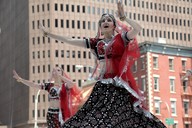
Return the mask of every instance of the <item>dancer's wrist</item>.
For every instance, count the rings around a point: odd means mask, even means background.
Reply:
[[[47,37],[48,36],[48,32],[44,32],[44,36]]]
[[[22,78],[19,77],[17,80],[17,82],[22,82]]]
[[[121,16],[120,19],[121,21],[125,21],[126,17],[125,15]]]

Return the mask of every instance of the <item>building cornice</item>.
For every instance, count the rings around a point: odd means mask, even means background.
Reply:
[[[176,45],[170,44],[166,44],[154,42],[144,41],[146,42],[143,42],[139,44],[140,52],[141,53],[145,53],[149,52],[161,54],[176,56],[188,57],[192,57],[192,47],[188,47]]]

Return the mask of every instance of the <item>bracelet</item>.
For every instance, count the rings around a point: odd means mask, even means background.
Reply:
[[[47,37],[48,33],[46,32],[44,32],[44,36]]]
[[[17,79],[17,82],[22,82],[22,78],[18,78],[20,79]]]
[[[127,18],[126,17],[125,15],[119,18],[121,19],[119,20],[123,21]]]

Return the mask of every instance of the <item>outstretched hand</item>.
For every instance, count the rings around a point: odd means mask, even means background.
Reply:
[[[17,74],[17,73],[14,69],[13,72],[13,78],[15,78],[19,83],[22,78]]]
[[[60,76],[59,71],[58,73],[57,68],[54,68],[52,72],[52,76],[56,77],[54,78],[59,78]]]
[[[117,13],[117,14],[121,21],[122,20],[126,20],[124,19],[125,17],[124,8],[121,2],[122,1],[118,1],[117,6],[117,10],[118,8]]]
[[[41,31],[42,31],[44,36],[47,36],[48,33],[45,27],[40,23],[39,27]]]

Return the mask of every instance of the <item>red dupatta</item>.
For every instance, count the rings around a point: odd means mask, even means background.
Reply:
[[[67,89],[65,85],[66,84],[65,82],[62,86],[60,93],[60,103],[62,115],[64,121],[65,121],[75,114],[77,112],[79,104],[80,104],[81,100],[81,98],[80,89],[75,85],[71,88]],[[67,76],[68,75],[64,73],[64,77],[69,78],[67,79],[71,79]]]

